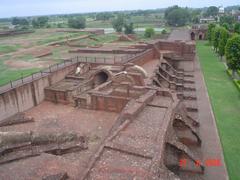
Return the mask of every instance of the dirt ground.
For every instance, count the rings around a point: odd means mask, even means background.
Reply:
[[[88,138],[88,149],[78,152],[70,153],[63,155],[64,162],[70,161],[69,165],[73,166],[75,164],[79,168],[84,167],[88,163],[89,159],[92,155],[97,149],[107,134],[114,123],[117,117],[118,113],[113,113],[101,111],[97,111],[81,109],[77,109],[73,107],[68,105],[54,104],[54,103],[45,101],[38,106],[26,112],[26,115],[34,118],[34,123],[21,124],[13,126],[3,127],[0,128],[0,131],[4,132],[11,131],[27,132],[30,131],[41,133],[68,132],[72,132],[76,133],[80,135],[86,135]],[[40,157],[29,160],[40,168],[41,164],[37,162],[45,161],[45,154]],[[10,165],[12,168],[16,167],[16,173],[19,169],[18,162],[12,164],[1,165],[0,170],[0,174],[6,168]],[[47,161],[59,161],[60,157],[48,155],[51,158],[46,157]],[[55,168],[60,168],[65,163],[61,162]],[[28,159],[20,162],[24,164],[28,162],[30,163]],[[44,166],[41,167],[42,169]],[[1,180],[1,174],[0,177]]]

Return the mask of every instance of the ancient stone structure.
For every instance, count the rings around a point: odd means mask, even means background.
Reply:
[[[191,40],[204,40],[208,37],[206,37],[207,31],[207,27],[204,25],[195,25],[191,27],[193,28],[192,29],[190,34],[191,36]]]
[[[0,163],[4,163],[5,168],[12,167],[16,172],[9,176],[12,180],[17,174],[30,179],[40,178],[45,179],[162,179],[203,179],[205,166],[201,162],[202,153],[201,148],[202,141],[199,132],[198,111],[194,73],[195,44],[191,42],[158,40],[143,44],[132,45],[129,52],[122,49],[121,53],[135,54],[128,59],[111,65],[106,62],[90,62],[78,61],[59,78],[46,85],[42,90],[38,90],[50,104],[46,102],[47,109],[41,115],[33,110],[41,106],[36,103],[34,108],[27,113],[34,114],[35,132],[8,132],[0,134],[4,144],[1,151]],[[78,134],[35,134],[49,129],[59,130],[71,128],[79,132],[79,128],[88,133],[87,138]],[[101,113],[113,113],[116,117],[110,124],[106,122]],[[92,137],[93,132],[89,129],[94,123],[103,124],[93,130],[101,132],[96,136]],[[19,169],[17,159],[28,158],[28,160],[21,160],[27,168]],[[0,164],[0,178],[8,178],[8,171],[2,172]],[[52,170],[46,170],[41,163],[52,166]],[[98,51],[95,49],[82,49],[78,51]],[[62,108],[59,112],[47,108]],[[76,148],[80,151],[76,154],[71,150]],[[40,120],[46,116],[53,119]],[[111,53],[109,49],[101,53]],[[82,111],[81,117],[76,114]],[[186,160],[187,164],[180,164]],[[52,123],[44,126],[46,122]],[[69,110],[69,116],[65,115]],[[88,117],[84,120],[84,115]],[[39,156],[34,158],[31,156]]]

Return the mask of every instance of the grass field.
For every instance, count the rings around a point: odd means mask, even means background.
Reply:
[[[228,171],[230,179],[235,180],[240,179],[240,94],[235,86],[232,81],[226,73],[225,67],[223,63],[219,60],[216,54],[212,51],[210,46],[206,42],[202,41],[197,43],[197,52],[199,56],[201,65],[204,75],[205,81],[207,85],[208,91],[215,116],[218,129],[222,145],[223,146],[224,156]]]
[[[8,59],[6,55],[5,57],[1,58],[0,59],[0,86],[5,84],[9,83],[10,80],[16,80],[22,77],[22,76],[25,77],[32,74],[33,73],[39,71],[39,69],[38,68],[24,69],[9,69],[9,67],[7,67],[4,63],[5,60]]]
[[[3,54],[17,51],[21,46],[18,44],[14,45],[0,45],[0,54]]]

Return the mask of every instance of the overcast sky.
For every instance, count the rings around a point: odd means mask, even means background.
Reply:
[[[163,8],[177,4],[177,5],[185,7],[185,6],[192,7],[204,7],[212,5],[221,6],[240,5],[240,0],[0,0],[0,17],[26,16],[37,15],[55,14],[64,13],[74,13],[91,12],[108,11],[121,10],[144,9],[150,9]]]

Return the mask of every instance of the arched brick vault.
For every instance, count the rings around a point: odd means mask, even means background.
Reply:
[[[126,71],[124,71],[119,73],[115,75],[114,75],[112,79],[113,83],[115,83],[119,85],[121,85],[121,83],[128,83],[133,86],[134,85],[136,84],[135,80],[129,75],[128,74]]]
[[[95,87],[106,82],[111,80],[113,76],[112,72],[106,69],[100,69],[96,71],[90,76],[91,77],[89,78],[93,80],[94,87]]]

